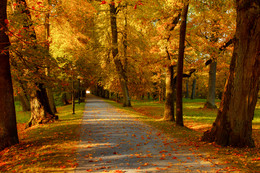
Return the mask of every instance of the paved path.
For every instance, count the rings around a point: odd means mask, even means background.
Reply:
[[[81,140],[79,145],[77,162],[78,161],[79,165],[76,170],[76,173],[85,172],[166,172],[185,172],[189,171],[194,172],[215,172],[220,168],[216,166],[190,151],[188,147],[181,146],[179,141],[175,139],[172,139],[164,135],[159,131],[143,123],[136,120],[122,111],[103,101],[100,98],[89,95],[87,99],[86,107],[86,111],[83,119],[81,133]]]

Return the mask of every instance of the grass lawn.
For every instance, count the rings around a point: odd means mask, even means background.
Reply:
[[[16,145],[6,149],[0,152],[0,172],[68,172],[73,170],[77,166],[76,159],[76,149],[75,147],[79,140],[79,131],[85,105],[84,103],[76,104],[76,114],[73,115],[71,105],[63,106],[58,108],[58,112],[59,120],[52,123],[40,125],[24,130],[25,124],[30,118],[30,112],[22,112],[18,104],[16,104],[18,128],[19,134],[20,143]]]
[[[210,128],[215,119],[217,114],[217,110],[202,109],[206,100],[204,99],[184,99],[183,102],[184,125],[187,127],[181,127],[175,126],[175,122],[165,122],[160,120],[163,116],[164,108],[164,104],[156,101],[147,100],[145,101],[132,101],[132,106],[134,107],[129,108],[123,107],[119,104],[113,101],[107,100],[107,101],[115,106],[120,108],[137,117],[142,121],[151,125],[161,130],[165,133],[175,138],[179,138],[183,140],[185,145],[193,146],[194,151],[199,153],[206,152],[207,158],[209,160],[217,158],[221,160],[225,164],[233,165],[227,168],[228,171],[237,171],[254,172],[260,169],[260,151],[259,153],[260,145],[260,102],[258,102],[255,112],[253,123],[253,137],[255,141],[256,147],[254,148],[239,148],[223,147],[219,146],[214,143],[206,143],[199,140],[203,134],[203,132]],[[219,105],[220,100],[217,100],[217,105]]]

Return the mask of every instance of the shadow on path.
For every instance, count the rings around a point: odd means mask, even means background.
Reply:
[[[77,160],[79,164],[76,170],[77,173],[84,172],[167,172],[184,172],[188,171],[195,172],[216,172],[221,168],[192,152],[188,147],[184,146],[176,139],[170,138],[153,128],[136,120],[131,116],[126,114],[95,96],[89,95],[87,99],[86,110],[82,123],[81,132],[81,140],[78,147],[78,155]]]

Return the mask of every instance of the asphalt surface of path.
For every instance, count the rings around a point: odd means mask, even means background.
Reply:
[[[176,139],[173,139],[166,136],[159,131],[139,121],[100,99],[100,98],[90,95],[88,95],[86,106],[86,111],[82,122],[81,133],[81,139],[78,150],[78,156],[77,161],[79,164],[75,172],[77,173],[84,172],[140,172],[196,172],[216,172],[221,168],[216,165],[204,159],[200,156],[194,153],[187,146],[180,146],[181,142]]]

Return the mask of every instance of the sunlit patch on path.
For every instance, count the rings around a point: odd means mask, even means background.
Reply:
[[[116,108],[98,98],[90,95],[87,99],[86,110],[82,123],[81,134],[81,140],[78,146],[78,155],[77,160],[79,164],[76,170],[77,173],[82,172],[184,172],[188,171],[195,172],[216,172],[221,170],[221,166],[211,162],[201,156],[203,155],[196,153],[186,146],[182,145],[181,141],[167,137],[162,133],[145,124],[141,123],[125,113],[123,113]]]

